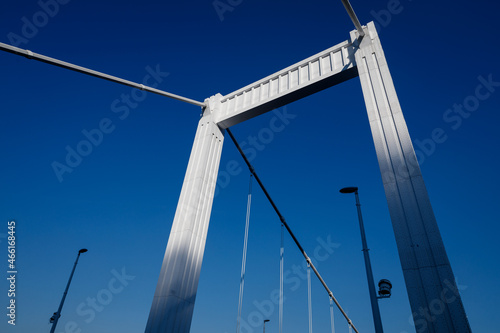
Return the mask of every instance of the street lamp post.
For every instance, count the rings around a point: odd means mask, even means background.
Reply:
[[[362,244],[367,278],[369,290],[370,297],[375,330],[376,333],[383,333],[383,330],[377,296],[375,291],[375,287],[371,265],[369,255],[369,250],[367,244],[361,210],[357,187],[345,187],[340,190],[340,193],[346,194],[350,193],[354,193],[355,195],[357,210],[361,234]]]
[[[271,321],[269,319],[265,319],[263,323],[263,333],[265,333],[265,323]]]
[[[80,256],[80,254],[84,253],[88,251],[87,249],[80,249],[79,251],[75,262],[66,287],[65,291],[64,291],[62,299],[58,309],[56,313],[51,317],[51,321],[53,324],[50,333],[54,333],[58,320],[61,315],[61,311],[67,294],[68,292],[69,287],[74,274],[77,263]]]

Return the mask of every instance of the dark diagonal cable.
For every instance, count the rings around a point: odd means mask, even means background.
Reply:
[[[254,177],[263,191],[268,200],[277,214],[282,224],[283,224],[309,265],[316,275],[329,295],[329,296],[335,303],[349,324],[353,329],[356,333],[360,333],[355,327],[352,322],[343,309],[323,279],[307,254],[295,236],[274,202],[269,194],[247,158],[233,135],[229,128],[226,130],[247,165],[251,173]]]

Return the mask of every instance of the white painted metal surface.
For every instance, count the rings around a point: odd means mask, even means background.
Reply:
[[[189,331],[199,277],[223,140],[223,129],[319,91],[359,75],[390,212],[412,311],[417,314],[424,313],[414,324],[419,332],[471,332],[438,228],[387,64],[374,24],[370,22],[364,29],[366,33],[359,43],[357,30],[351,32],[351,42],[344,42],[226,96],[218,94],[205,101],[208,106],[199,125],[189,163],[148,322],[146,333],[184,333]]]
[[[225,96],[221,96],[220,107],[216,115],[216,121],[221,128],[227,128],[241,122],[292,102],[357,76],[353,54],[353,46],[346,41],[324,51],[251,84]]]
[[[153,301],[147,325],[146,332],[168,332],[189,333],[196,295],[210,217],[220,159],[224,137],[223,133],[214,122],[211,111],[208,107],[199,123],[172,227]]]
[[[223,141],[223,130],[233,125],[327,88],[359,75],[378,159],[410,302],[413,314],[421,316],[414,322],[418,332],[467,332],[471,331],[434,215],[382,48],[373,21],[363,28],[366,34],[360,33],[359,23],[348,1],[342,0],[358,30],[351,31],[351,40],[337,45],[226,96],[216,95],[203,103],[38,54],[0,43],[0,49],[44,62],[204,107],[204,115],[199,124],[164,259],[147,326],[146,332],[189,332],[205,244]]]
[[[360,79],[390,213],[412,312],[417,315],[415,325],[418,332],[471,332],[470,328],[435,218],[399,102],[375,26],[372,21],[365,30],[367,32],[355,54]],[[357,31],[351,31],[351,38],[354,42],[358,36]]]

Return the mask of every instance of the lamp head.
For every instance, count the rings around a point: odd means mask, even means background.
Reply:
[[[389,280],[385,279],[381,279],[378,284],[379,288],[378,295],[379,293],[379,298],[387,298],[391,296],[392,284]]]
[[[88,251],[87,249],[80,249],[78,253],[80,253],[78,254],[84,253]]]
[[[340,189],[340,191],[339,192],[344,194],[351,193],[355,193],[358,189],[358,187],[347,187]]]

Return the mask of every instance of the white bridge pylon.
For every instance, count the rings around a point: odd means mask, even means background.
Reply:
[[[218,94],[206,100],[202,118],[199,123],[166,250],[146,329],[146,333],[188,333],[190,328],[205,245],[224,138],[224,129],[352,78],[359,76],[366,106],[400,258],[412,312],[418,314],[422,312],[429,313],[439,305],[439,310],[430,316],[419,315],[418,332],[471,332],[465,312],[435,218],[382,48],[374,25],[372,21],[363,27],[364,37],[355,30],[351,32],[350,39],[274,74],[225,96]]]

